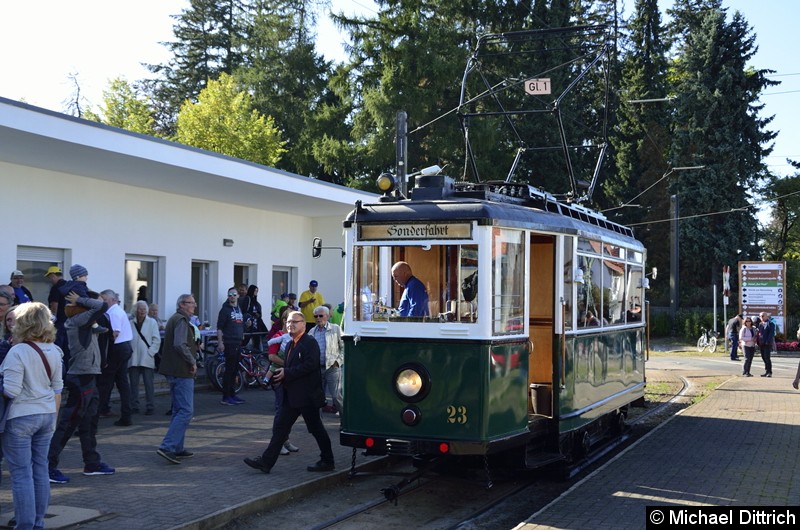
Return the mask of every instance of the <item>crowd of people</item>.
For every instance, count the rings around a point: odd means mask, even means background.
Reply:
[[[138,299],[128,316],[121,307],[119,295],[110,288],[99,292],[88,289],[88,269],[77,264],[70,268],[68,281],[58,266],[49,267],[45,275],[53,283],[46,305],[36,301],[24,284],[24,273],[14,270],[9,285],[0,285],[0,371],[3,377],[4,416],[0,420],[3,452],[11,473],[16,528],[42,528],[48,505],[51,484],[67,484],[71,479],[58,469],[60,454],[77,431],[86,475],[113,475],[117,471],[102,460],[97,444],[99,418],[113,415],[110,406],[111,391],[116,386],[121,400],[116,427],[132,426],[134,414],[154,415],[154,378],[156,371],[166,377],[171,395],[170,423],[156,454],[176,465],[194,454],[185,447],[186,432],[193,415],[194,382],[200,357],[201,339],[195,299],[190,293],[179,296],[174,313],[166,322],[158,318],[158,306]],[[313,280],[301,297],[302,313],[295,293],[284,293],[266,316],[258,299],[258,287],[242,284],[230,289],[217,319],[218,347],[235,369],[240,348],[251,341],[254,348],[269,347],[276,407],[272,441],[264,463],[256,466],[264,472],[275,463],[272,457],[300,450],[287,439],[293,423],[302,414],[319,444],[322,458],[308,470],[325,472],[334,468],[331,444],[321,420],[321,411],[341,412],[340,371],[343,365],[342,329],[331,321],[331,309],[317,289],[319,283]],[[232,377],[226,377],[222,403],[228,405],[244,403],[232,390]],[[144,407],[140,403],[139,381],[144,385]],[[327,405],[326,391],[332,398]]]

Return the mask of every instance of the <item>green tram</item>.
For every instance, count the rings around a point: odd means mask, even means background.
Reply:
[[[582,206],[560,202],[551,195],[528,185],[505,182],[457,183],[443,175],[418,176],[408,199],[394,200],[387,194],[374,204],[357,204],[345,221],[347,263],[346,268],[345,358],[342,387],[344,399],[340,443],[373,455],[398,454],[425,457],[479,457],[479,463],[495,458],[531,469],[555,461],[570,462],[585,455],[600,437],[623,428],[628,407],[644,397],[647,342],[644,298],[648,280],[645,270],[645,249],[629,230]],[[392,265],[404,261],[427,289],[428,304],[426,316],[399,316],[396,310],[403,290],[391,277]]]

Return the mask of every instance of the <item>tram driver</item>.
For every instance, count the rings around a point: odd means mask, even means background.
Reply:
[[[429,316],[429,312],[428,303],[429,299],[427,291],[423,283],[413,275],[412,270],[409,264],[403,261],[399,261],[393,265],[391,271],[392,277],[397,284],[404,288],[398,309],[399,316],[406,317],[420,317]]]

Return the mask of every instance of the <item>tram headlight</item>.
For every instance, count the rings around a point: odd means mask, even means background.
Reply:
[[[404,396],[409,397],[413,397],[419,394],[422,389],[422,376],[413,369],[404,369],[397,376],[395,383],[397,391]]]
[[[413,403],[418,402],[426,397],[430,390],[431,384],[431,379],[426,369],[418,363],[409,363],[400,367],[395,371],[393,379],[393,384],[395,392],[399,398],[408,403]]]

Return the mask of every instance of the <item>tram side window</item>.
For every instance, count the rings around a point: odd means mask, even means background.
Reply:
[[[604,267],[603,284],[603,316],[608,324],[623,324],[625,321],[624,305],[625,293],[625,264],[621,262],[605,259],[603,262]]]
[[[575,277],[583,273],[578,271],[578,268],[575,263],[573,248],[573,238],[564,238],[564,276],[567,280],[564,289],[564,299],[565,309],[564,313],[565,319],[564,325],[566,330],[573,330],[573,316],[572,309],[574,305],[574,300],[573,285],[577,285],[579,280]]]
[[[584,283],[578,287],[578,321],[579,327],[598,327],[609,324],[603,317],[603,302],[602,283],[603,271],[601,258],[593,256],[588,256],[578,255],[579,268],[583,271],[584,279]]]
[[[519,334],[525,330],[524,313],[525,274],[526,270],[523,231],[495,228],[493,232],[492,251],[492,294],[493,331],[496,335]]]
[[[374,312],[378,310],[378,296],[379,290],[378,286],[379,270],[379,247],[354,247],[353,278],[355,287],[353,294],[353,320],[371,320]]]
[[[628,289],[626,293],[626,322],[642,322],[643,302],[644,294],[643,290],[644,278],[644,271],[642,266],[638,265],[628,265],[627,282]]]

